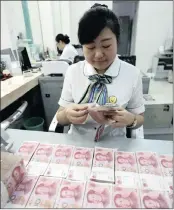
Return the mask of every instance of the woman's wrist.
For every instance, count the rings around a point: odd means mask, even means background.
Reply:
[[[129,118],[131,118],[129,124],[128,122],[127,127],[133,127],[135,123],[136,119],[136,115],[131,113],[131,117]]]

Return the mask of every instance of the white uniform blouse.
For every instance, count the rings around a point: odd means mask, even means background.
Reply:
[[[70,44],[66,44],[60,57],[58,58],[61,59],[67,59],[71,61],[73,64],[74,60],[74,57],[78,55],[78,53],[76,49]]]
[[[134,66],[126,62],[122,61],[116,56],[115,60],[108,69],[105,74],[113,77],[112,84],[106,84],[108,91],[108,97],[113,96],[117,97],[117,103],[124,108],[133,113],[138,114],[144,113],[145,109],[143,96],[142,89],[142,79],[140,71]],[[74,103],[78,104],[91,81],[87,78],[91,75],[96,74],[95,69],[86,61],[82,61],[75,64],[71,65],[67,71],[65,78],[62,92],[61,97],[59,101],[59,106],[65,107],[69,104]],[[89,132],[93,139],[95,137],[97,129],[100,125],[93,120],[92,120],[82,125],[71,125],[69,133],[76,132],[82,135],[87,133],[85,132]],[[113,128],[107,124],[102,135],[102,136],[106,135],[113,136],[126,136],[126,128]]]

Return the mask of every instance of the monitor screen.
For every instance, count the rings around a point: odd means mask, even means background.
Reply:
[[[21,66],[22,71],[24,71],[32,68],[31,64],[27,51],[26,47],[19,47],[18,50],[19,58]]]

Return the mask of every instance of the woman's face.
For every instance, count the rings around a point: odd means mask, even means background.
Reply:
[[[160,207],[159,203],[157,201],[149,199],[146,199],[145,202],[145,206],[148,208],[153,209],[156,208],[154,209],[159,209]]]
[[[70,198],[74,197],[74,191],[70,190],[63,190],[61,196],[62,194],[62,197],[66,198]]]
[[[103,71],[107,69],[113,62],[116,56],[117,52],[117,42],[115,34],[108,28],[104,28],[96,39],[91,43],[83,45],[83,50],[85,58],[96,70]]]
[[[59,50],[63,50],[64,48],[64,44],[61,40],[58,42],[56,42],[56,44],[59,49]]]
[[[93,202],[91,203],[95,203],[102,202],[102,198],[101,195],[100,195],[93,193],[94,194],[89,194],[88,197],[88,201]]]
[[[126,208],[131,207],[131,204],[129,200],[125,198],[120,197],[122,198],[119,198],[115,199],[115,205],[119,207],[123,207]]]

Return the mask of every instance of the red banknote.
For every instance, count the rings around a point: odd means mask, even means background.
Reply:
[[[167,192],[159,191],[155,191],[141,190],[140,192],[140,196],[141,200],[142,208],[151,209],[166,209],[171,208],[168,196],[166,193]]]
[[[108,184],[98,183],[94,182],[91,181],[87,183],[84,199],[83,208],[111,208],[112,189],[112,185],[110,184]]]
[[[85,190],[86,182],[81,181],[77,181],[63,180],[60,188],[58,196],[56,202],[54,206],[54,208],[74,208],[74,209],[78,208],[82,208],[83,201]]]
[[[127,173],[119,171],[115,171],[115,184],[117,187],[126,188],[139,189],[140,185],[140,183],[139,174],[137,173]]]
[[[174,190],[173,183],[174,185],[173,181],[173,177],[170,176],[166,177],[168,176],[164,177],[164,188],[168,195],[170,202],[170,207],[171,205],[173,209],[174,207]]]
[[[46,163],[50,162],[50,161],[52,157],[53,150],[55,146],[56,145],[50,144],[40,144],[36,150],[31,160],[31,161],[44,162],[48,162]]]
[[[40,144],[36,150],[31,160],[27,166],[27,170],[28,174],[33,175],[43,175],[45,172],[52,157],[53,150],[55,145],[49,144]]]
[[[26,207],[29,208],[53,208],[55,203],[59,188],[60,188],[61,182],[62,180],[58,178],[52,177],[48,177],[40,176],[30,197]]]
[[[162,176],[153,175],[149,174],[139,174],[140,180],[140,188],[143,190],[152,190],[163,191],[164,189],[164,181]]]
[[[91,170],[93,157],[94,149],[90,148],[78,147],[77,146],[74,150],[72,161],[69,171],[68,178],[72,180],[87,180],[89,177]]]
[[[67,177],[69,168],[71,163],[72,157],[73,152],[74,148],[73,146],[63,145],[57,145],[54,149],[53,156],[51,161],[45,173],[46,176],[52,176],[65,178]]]
[[[116,110],[116,108],[103,106],[95,105],[97,106],[89,106],[88,110],[89,114],[93,120],[100,124],[108,124],[108,125],[113,123],[115,121],[107,119],[106,115],[104,115],[104,112],[111,112],[109,111],[115,112]]]
[[[95,181],[99,181],[111,183],[114,183],[114,154],[115,150],[113,149],[104,148],[96,147],[95,150],[93,162],[92,170],[91,174],[90,179]]]
[[[137,189],[126,188],[122,188],[114,186],[113,185],[112,198],[112,206],[113,208],[124,209],[132,209],[141,208],[139,193],[139,190]]]
[[[131,152],[126,152],[118,151],[116,152],[115,153],[115,170],[118,171],[129,172],[133,172],[138,173],[137,164],[135,153]]]
[[[138,165],[139,173],[148,174],[158,175],[162,175],[161,169],[159,163],[159,159],[156,153],[150,152],[136,152],[137,161]]]
[[[17,153],[18,154],[19,154],[23,157],[24,161],[24,164],[27,165],[35,151],[39,144],[39,142],[31,141],[27,141],[29,142],[24,142],[20,147]]]
[[[25,176],[23,180],[17,187],[14,193],[10,196],[10,200],[9,201],[5,207],[6,208],[24,208],[26,205],[30,196],[35,185],[38,179],[38,176]]]
[[[159,156],[161,168],[162,170],[163,176],[173,176],[173,172],[174,160],[172,155],[161,155]]]

